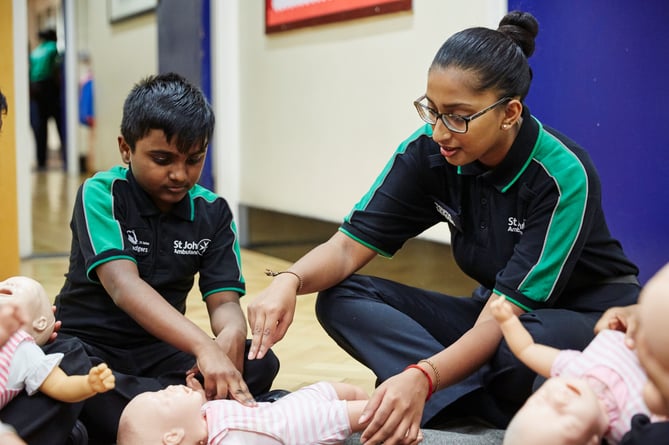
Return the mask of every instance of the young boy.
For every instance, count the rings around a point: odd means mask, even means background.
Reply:
[[[252,403],[253,397],[269,390],[280,365],[274,355],[261,362],[245,360],[250,342],[246,342],[247,326],[239,300],[245,292],[236,228],[231,210],[224,199],[197,184],[214,128],[214,114],[201,91],[176,73],[148,77],[134,86],[125,100],[118,144],[121,158],[128,168],[118,166],[89,178],[79,189],[72,216],[72,243],[69,268],[64,285],[56,300],[56,318],[63,321],[58,340],[75,337],[82,343],[92,363],[106,362],[115,371],[116,389],[85,403],[81,417],[94,443],[114,443],[122,409],[137,394],[184,382],[187,371],[197,371],[203,378],[208,399],[233,398],[242,403]],[[208,312],[214,339],[185,316],[187,296],[194,283],[196,275]]]
[[[147,392],[139,395],[128,404],[121,417],[117,445],[138,445],[153,444],[186,445],[261,444],[265,445],[336,444],[342,443],[353,432],[362,430],[363,426],[358,421],[368,398],[362,389],[346,383],[319,382],[302,388],[273,403],[259,403],[255,406],[245,406],[230,400],[206,401],[198,381],[190,376],[186,385],[173,386],[157,392]]]

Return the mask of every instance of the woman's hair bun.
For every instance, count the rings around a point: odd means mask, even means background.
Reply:
[[[505,15],[501,20],[499,24],[498,31],[506,35],[519,45],[526,57],[530,57],[534,53],[535,47],[535,39],[538,33],[539,27],[537,20],[532,14],[520,11],[512,11]]]

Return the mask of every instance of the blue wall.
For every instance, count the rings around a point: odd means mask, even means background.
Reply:
[[[636,2],[621,0],[508,0],[508,10],[530,11],[538,20],[540,25],[536,51],[530,61],[535,77],[526,102],[532,113],[545,123],[567,134],[589,151],[601,175],[604,207],[613,236],[620,240],[628,256],[640,266],[640,279],[644,282],[669,260],[669,144],[665,133],[669,128],[669,5],[666,0],[645,0]]]

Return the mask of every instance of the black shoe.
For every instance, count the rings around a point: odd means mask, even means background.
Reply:
[[[77,420],[67,440],[66,445],[88,445],[89,441],[87,429],[81,421]]]
[[[276,401],[281,398],[290,393],[290,391],[280,389],[276,389],[260,395],[254,398],[258,402],[269,402],[271,403]]]

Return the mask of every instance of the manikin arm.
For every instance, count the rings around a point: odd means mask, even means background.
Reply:
[[[505,339],[515,356],[532,370],[545,377],[550,377],[550,372],[552,364],[560,351],[558,349],[544,345],[536,344],[529,333],[522,324],[517,316],[512,312],[511,305],[504,297],[500,297],[492,302],[491,308],[493,315],[499,324]]]
[[[102,363],[94,367],[90,370],[88,375],[81,375],[67,376],[60,367],[55,367],[42,384],[39,389],[41,392],[54,399],[65,402],[72,403],[81,401],[91,397],[95,394],[105,392],[114,388],[115,382],[114,376],[106,364]]]

